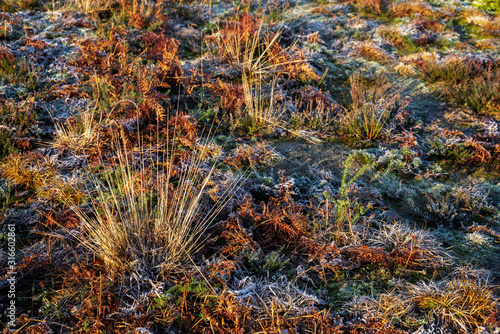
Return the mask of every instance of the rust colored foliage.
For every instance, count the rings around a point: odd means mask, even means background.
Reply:
[[[176,115],[172,116],[168,121],[168,133],[170,138],[179,141],[182,145],[192,147],[198,138],[197,129],[198,124],[197,120],[193,117],[183,112],[181,112]]]
[[[263,210],[257,221],[257,230],[265,242],[271,244],[277,242],[279,243],[285,241],[291,244],[298,244],[302,237],[308,236],[310,226],[306,217],[303,213],[303,209],[301,205],[296,204],[293,200],[288,190],[283,190],[278,197],[271,197],[269,204],[263,204]]]
[[[427,255],[424,250],[417,247],[410,247],[409,245],[405,245],[402,249],[395,249],[387,255],[395,264],[404,267],[414,267],[419,266],[419,260],[423,258]]]
[[[75,62],[76,67],[85,72],[103,73],[104,72],[117,73],[120,69],[118,57],[126,58],[126,47],[125,43],[121,38],[119,39],[117,34],[113,34],[111,38],[107,40],[95,41],[88,39],[81,40],[75,42],[81,52],[78,58]]]
[[[429,31],[438,32],[442,32],[445,28],[446,27],[437,20],[423,16],[417,16],[415,20],[416,25],[422,29],[431,30]]]
[[[334,244],[320,243],[310,240],[303,240],[302,244],[305,248],[305,252],[308,254],[309,262],[315,264],[311,268],[320,274],[322,279],[326,281],[326,274],[325,270],[327,269],[335,273],[341,268],[342,262],[340,251]]]
[[[391,14],[395,17],[408,17],[413,16],[424,17],[428,17],[434,14],[432,8],[422,1],[406,1],[392,5],[390,10]]]
[[[88,39],[81,41],[77,41],[80,51],[80,55],[75,64],[85,73],[90,74],[106,74],[111,76],[115,83],[123,83],[126,81],[136,79],[133,77],[137,70],[135,64],[139,59],[130,57],[128,53],[133,51],[120,35],[114,33],[109,40],[92,41]],[[152,32],[149,32],[137,38],[144,43],[144,50],[135,50],[139,58],[150,60],[157,60],[158,70],[147,72],[153,76],[153,81],[157,79],[155,87],[162,85],[169,88],[177,87],[184,74],[182,70],[178,56],[178,50],[179,42],[172,38],[167,38],[165,35]],[[144,74],[147,68],[143,68],[139,74]]]
[[[322,90],[312,86],[308,85],[300,88],[298,92],[300,99],[303,103],[306,103],[309,110],[326,109],[333,109],[337,104],[331,96],[329,92],[323,92]]]
[[[421,261],[425,259],[430,261],[434,260],[433,254],[429,254],[426,250],[414,245],[405,245],[394,249],[388,253],[378,247],[371,247],[363,245],[347,247],[341,251],[343,257],[353,263],[356,268],[371,263],[376,264],[380,264],[389,269],[392,269],[396,267],[411,268],[421,268]]]
[[[29,36],[26,40],[26,47],[30,47],[35,49],[37,51],[43,51],[46,47],[50,46],[49,44],[43,41],[44,40],[29,38]]]
[[[313,80],[318,81],[320,78],[309,64],[303,50],[297,47],[293,47],[287,50],[283,49],[278,43],[273,43],[269,50],[269,61],[271,65],[275,66],[279,74],[291,79],[308,81]]]
[[[271,198],[269,203],[263,203],[255,206],[250,195],[246,195],[237,212],[230,217],[228,221],[224,224],[224,230],[221,235],[229,244],[225,246],[221,249],[221,253],[227,256],[238,254],[241,250],[246,249],[256,251],[260,250],[260,247],[273,247],[277,245],[298,245],[304,237],[308,237],[310,227],[304,214],[302,206],[295,203],[288,191],[284,191],[280,196]],[[254,227],[255,231],[251,234],[248,229]]]
[[[399,143],[400,147],[407,147],[413,149],[418,149],[421,147],[419,146],[417,138],[414,133],[415,132],[403,130],[402,133],[398,133],[393,136],[394,140]]]
[[[59,209],[57,210],[52,210],[44,215],[45,219],[44,225],[51,229],[57,228],[62,226],[70,230],[79,227],[79,219],[75,213],[70,209]]]
[[[118,306],[119,302],[117,296],[109,289],[110,285],[106,278],[102,276],[98,276],[98,278],[90,281],[90,290],[83,301],[82,306],[74,315],[77,320],[76,328],[81,328],[87,326],[87,319],[93,319],[92,331],[95,332],[104,331],[113,327],[113,325],[116,320],[111,317],[112,314],[118,311]],[[74,267],[75,272],[80,269]]]
[[[259,28],[259,24],[251,15],[245,12],[237,16],[237,20],[232,22],[227,22],[224,27],[220,31],[220,36],[217,42],[221,47],[219,51],[219,54],[222,59],[230,60],[234,54],[235,48],[240,50],[242,55],[248,45],[249,48],[250,41]]]
[[[134,1],[130,4],[123,1],[124,8],[131,8],[128,10],[129,18],[128,24],[135,28],[141,29],[145,29],[151,26],[155,22],[162,22],[162,25],[169,20],[166,14],[162,14],[162,7],[158,6],[146,8],[140,8],[145,5],[139,1]]]
[[[0,46],[0,63],[5,61],[12,64],[15,60],[16,59],[14,55],[12,54],[11,49],[7,48],[9,47]]]
[[[137,37],[137,41],[144,43],[144,49],[141,56],[143,59],[150,60],[159,60],[163,59],[164,52],[176,54],[179,43],[174,39],[168,38],[162,33],[158,33],[151,31],[141,35]],[[138,52],[141,50],[137,50]]]
[[[21,102],[16,102],[13,100],[0,99],[0,124],[4,126],[7,129],[14,129],[14,131],[10,130],[9,136],[12,143],[15,148],[20,149],[24,151],[29,150],[33,147],[33,143],[35,139],[36,135],[32,133],[36,125],[36,105],[34,97],[31,97]],[[0,140],[6,140],[3,138],[3,129],[0,129]]]
[[[235,117],[240,114],[244,101],[244,92],[242,86],[237,84],[231,83],[226,83],[218,79],[213,83],[208,84],[208,87],[213,97],[219,100],[219,106],[222,110],[223,114],[227,114],[231,115]]]
[[[155,310],[148,311],[143,303],[138,303],[134,308],[134,312],[126,315],[119,311],[120,307],[120,299],[116,294],[116,290],[113,282],[113,278],[103,274],[103,268],[104,262],[101,260],[96,260],[91,264],[77,263],[73,263],[70,270],[65,270],[64,284],[66,289],[73,290],[79,290],[84,286],[89,290],[83,295],[74,294],[76,299],[80,302],[78,307],[73,307],[71,314],[73,332],[90,333],[106,332],[121,333],[129,332],[129,328],[135,328],[144,326],[151,321],[152,313],[159,312]],[[93,321],[89,325],[89,318]]]
[[[496,231],[491,228],[489,228],[485,225],[479,225],[476,223],[472,224],[474,225],[468,227],[467,230],[467,231],[472,232],[478,232],[486,234],[491,236],[500,240],[500,233]]]
[[[202,305],[203,314],[208,320],[212,329],[216,329],[217,333],[225,334],[242,333],[247,333],[245,326],[251,311],[250,307],[242,305],[234,296],[233,294],[223,291],[220,295],[206,298]]]
[[[226,240],[227,244],[220,251],[220,253],[226,256],[234,256],[239,254],[242,250],[247,249],[256,252],[260,249],[260,246],[254,241],[250,232],[241,225],[244,224],[250,224],[257,219],[258,215],[254,210],[255,208],[250,195],[246,195],[240,205],[239,210],[235,214],[231,215],[228,221],[224,223],[221,237]]]
[[[492,163],[497,169],[500,164],[500,136],[495,134],[489,135],[476,134],[471,137],[458,130],[452,130],[444,129],[435,135],[429,140],[431,144],[435,149],[437,153],[443,155],[460,163],[467,163],[471,164],[480,163]]]
[[[376,263],[385,265],[387,267],[386,255],[383,250],[377,247],[371,247],[363,245],[353,246],[346,248],[342,250],[342,255],[359,266],[371,263]]]
[[[161,71],[160,76],[160,80],[168,84],[169,88],[175,88],[180,84],[180,80],[184,75],[178,56],[178,50],[179,42],[174,39],[168,39],[164,40],[164,44],[162,58],[158,64]]]
[[[149,129],[159,124],[162,128],[167,126],[167,113],[165,108],[170,108],[169,99],[166,90],[180,88],[184,74],[178,56],[178,50],[179,42],[160,33],[149,32],[137,37],[143,44],[143,49],[134,49],[121,37],[115,33],[107,40],[94,41],[86,40],[79,42],[80,55],[76,63],[82,72],[89,76],[90,93],[101,111],[106,113],[112,118],[122,120],[108,126],[110,135],[114,132],[117,125],[128,132],[135,132],[138,128]],[[180,139],[184,144],[191,143],[195,139],[194,126],[190,126],[181,118],[176,121],[183,121],[173,126],[181,135]],[[142,59],[150,60],[156,63],[152,66],[142,66]],[[145,134],[153,140],[153,135]],[[136,57],[130,55],[135,52]]]
[[[225,280],[226,281],[230,280],[232,275],[237,269],[235,261],[229,260],[218,260],[211,263],[203,269],[209,274],[207,276],[210,281],[214,281],[218,284],[225,284]]]

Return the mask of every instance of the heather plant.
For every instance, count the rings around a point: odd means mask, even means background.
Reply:
[[[472,186],[468,187],[437,187],[430,191],[424,192],[425,201],[423,202],[424,210],[412,205],[414,212],[419,214],[424,220],[430,223],[452,226],[456,224],[464,225],[474,219],[493,215],[497,213],[498,209],[495,205],[490,203],[487,192],[481,186]]]
[[[384,168],[386,173],[388,173],[392,171],[396,171],[405,174],[411,175],[415,175],[420,173],[422,168],[422,160],[418,157],[418,153],[409,148],[405,146],[400,149],[386,150],[384,154],[378,158],[377,163],[380,167]]]
[[[494,115],[498,114],[500,102],[498,98],[500,90],[498,66],[497,62],[487,57],[477,56],[469,56],[461,58],[454,57],[441,61],[434,61],[424,62],[420,67],[422,75],[425,79],[431,82],[436,82],[444,84],[442,91],[443,95],[449,98],[458,104],[470,108],[478,113]]]

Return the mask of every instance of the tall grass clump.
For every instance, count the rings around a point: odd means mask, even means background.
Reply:
[[[246,39],[244,46],[238,41],[229,44],[227,50],[230,50],[231,57],[236,60],[242,68],[242,86],[244,94],[245,112],[243,121],[248,124],[249,130],[254,131],[276,123],[278,116],[274,108],[273,102],[274,98],[274,88],[277,77],[276,72],[274,75],[270,73],[271,66],[267,62],[270,49],[279,37],[280,33],[279,31],[270,38],[263,33],[263,22],[261,21],[256,27],[252,35]],[[266,78],[270,81],[266,84]],[[235,39],[231,37],[229,40]]]
[[[282,74],[278,67],[295,62],[286,59],[284,50],[276,46],[281,34],[281,29],[273,33],[263,29],[263,20],[257,21],[248,14],[243,14],[236,23],[227,23],[225,27],[219,30],[214,40],[220,58],[228,61],[239,69],[241,73],[244,109],[239,118],[232,127],[242,127],[251,132],[256,132],[271,129],[279,122],[280,114],[273,102],[274,98],[274,90],[276,82]]]
[[[351,86],[350,93],[352,100],[352,105],[343,112],[339,118],[339,126],[342,133],[349,135],[362,140],[375,140],[381,137],[391,115],[405,108],[406,104],[401,95],[402,89],[397,89],[384,78],[377,78],[375,83],[371,85],[358,73],[354,73],[350,78]]]
[[[161,278],[179,271],[191,262],[193,255],[202,247],[203,233],[228,200],[232,186],[218,192],[216,201],[211,199],[217,190],[212,181],[214,169],[206,165],[203,160],[192,154],[183,154],[179,164],[179,156],[174,153],[172,147],[165,150],[140,148],[141,152],[128,152],[124,140],[117,140],[113,143],[116,153],[116,169],[102,174],[100,178],[93,177],[90,183],[95,189],[90,212],[78,207],[72,207],[81,220],[84,230],[84,236],[78,237],[84,245],[102,259],[111,272],[121,274],[137,271],[150,277]]]

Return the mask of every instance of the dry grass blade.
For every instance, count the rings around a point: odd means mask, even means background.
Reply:
[[[275,78],[271,84],[271,90],[269,94],[266,94],[263,89],[262,80],[262,76],[258,74],[250,75],[243,73],[242,80],[242,84],[246,106],[245,109],[245,113],[247,118],[247,122],[250,126],[250,130],[256,130],[265,126],[272,126],[276,123],[279,116],[274,108],[273,101]]]

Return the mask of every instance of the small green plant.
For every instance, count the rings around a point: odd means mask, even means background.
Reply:
[[[265,264],[264,262],[263,268],[268,274],[272,274],[281,271],[284,267],[290,260],[285,258],[285,256],[280,254],[279,252],[273,251],[275,252],[268,253],[264,259]]]
[[[500,3],[496,0],[475,0],[470,4],[473,6],[484,11],[490,12],[493,13],[499,13],[500,11]]]
[[[409,148],[404,146],[400,149],[387,150],[377,161],[377,164],[385,169],[385,173],[388,173],[394,171],[409,175],[413,175],[417,174],[421,172],[422,162],[417,153]]]
[[[349,179],[349,172],[356,154],[350,154],[346,160],[343,175],[340,187],[338,192],[338,196],[334,197],[329,192],[324,192],[323,194],[326,200],[326,210],[324,210],[326,214],[326,221],[327,229],[332,226],[337,231],[343,231],[347,225],[347,231],[351,237],[354,236],[353,226],[359,221],[364,214],[370,210],[370,206],[361,204],[358,200],[349,196],[349,188],[360,176],[372,166],[372,164],[365,164],[354,176]]]

